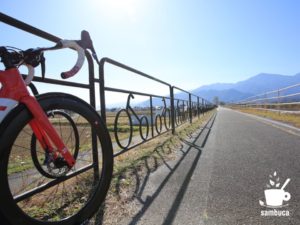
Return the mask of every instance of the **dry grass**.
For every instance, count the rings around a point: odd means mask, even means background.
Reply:
[[[300,128],[300,115],[298,114],[294,114],[277,112],[266,110],[257,109],[251,108],[233,108],[236,110],[246,113],[252,114],[263,117],[278,121],[286,123],[296,127]]]
[[[209,112],[198,120],[194,120],[192,124],[187,123],[176,129],[175,135],[173,135],[169,132],[142,145],[134,149],[115,158],[114,174],[111,186],[104,205],[99,211],[98,215],[94,216],[94,225],[102,224],[111,225],[120,224],[123,218],[129,218],[136,214],[140,208],[138,201],[139,197],[138,189],[141,181],[166,161],[175,159],[176,153],[183,145],[181,140],[191,136],[196,130],[210,118],[213,112]]]

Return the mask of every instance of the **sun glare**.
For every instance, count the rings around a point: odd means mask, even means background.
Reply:
[[[94,1],[96,2],[98,7],[100,6],[102,10],[109,18],[117,20],[129,19],[131,22],[135,22],[137,19],[138,11],[140,7],[141,3],[141,1],[137,0],[101,0],[99,1]]]

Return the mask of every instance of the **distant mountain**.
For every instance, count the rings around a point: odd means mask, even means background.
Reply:
[[[216,83],[214,84],[201,86],[201,87],[197,89],[209,91],[210,90],[222,91],[223,90],[231,89],[234,85],[233,83]]]
[[[215,96],[219,97],[220,101],[228,102],[232,102],[241,100],[251,96],[259,94],[265,92],[289,86],[295,84],[300,83],[300,73],[293,76],[274,74],[261,73],[257,75],[246,80],[235,83],[219,83],[208,85],[203,86],[196,89],[191,92],[195,94],[201,96],[207,100],[212,101]]]
[[[233,88],[239,91],[251,93],[255,94],[259,94],[263,92],[274,90],[288,86],[298,83],[300,83],[300,73],[297,74],[293,76],[280,75],[276,74],[271,74],[261,73],[247,80],[236,83],[232,88]]]
[[[300,83],[300,73],[293,76],[274,74],[261,73],[257,75],[243,81],[235,83],[217,83],[209,85],[202,86],[198,88],[191,91],[192,93],[205,99],[212,102],[215,97],[219,97],[219,101],[222,101],[226,103],[239,101],[249,97],[269,91],[278,89]],[[180,92],[175,94],[175,99],[179,99],[188,100],[188,93]],[[152,103],[153,106],[163,106],[163,101],[159,98],[153,98]],[[137,104],[137,106],[144,107],[149,107],[151,101],[147,100]],[[167,106],[171,103],[167,100]],[[296,91],[300,93],[300,90]],[[289,92],[284,93],[288,94]]]
[[[195,92],[196,91],[191,91],[195,94],[202,97],[202,98],[207,99],[207,100],[212,102],[215,97],[218,97],[220,101],[227,102],[233,102],[241,100],[249,97],[253,95],[254,94],[241,92],[234,89],[230,89],[226,90],[202,90]]]

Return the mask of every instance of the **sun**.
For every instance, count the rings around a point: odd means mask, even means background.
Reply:
[[[110,18],[111,19],[117,20],[121,20],[126,19],[131,21],[134,22],[138,19],[137,16],[138,16],[142,1],[136,0],[99,0],[101,1],[94,0],[94,1],[97,5],[98,8],[101,7],[101,11],[106,14],[106,16]]]

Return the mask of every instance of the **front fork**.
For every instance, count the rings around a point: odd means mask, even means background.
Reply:
[[[36,137],[41,145],[43,149],[52,155],[55,160],[61,155],[66,161],[69,168],[73,167],[75,163],[75,159],[64,144],[57,132],[50,122],[46,114],[35,98],[31,96],[27,96],[23,98],[22,97],[21,102],[25,104],[32,114],[33,118],[29,123]],[[52,142],[57,149],[57,152],[53,146]]]

